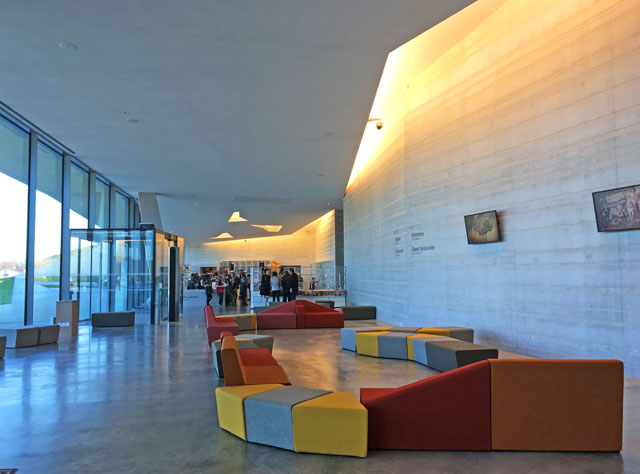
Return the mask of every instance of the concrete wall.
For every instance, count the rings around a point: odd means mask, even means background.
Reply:
[[[331,261],[335,252],[335,211],[330,211],[292,234],[268,237],[214,242],[187,246],[185,258],[185,263],[190,264],[195,270],[201,266],[217,266],[220,261],[274,260],[285,265],[300,265],[307,266],[319,261]]]
[[[382,116],[385,124],[379,135],[367,127],[359,153],[361,171],[353,177],[344,201],[345,247],[349,303],[377,305],[379,318],[400,325],[461,325],[475,328],[479,339],[502,348],[536,356],[614,358],[624,360],[628,376],[640,376],[640,231],[597,233],[591,192],[640,183],[640,2],[629,0],[509,0],[481,20],[437,60],[420,65],[421,49],[446,28],[456,29],[456,16],[390,54],[371,113]],[[494,209],[499,211],[503,241],[495,244],[467,245],[463,215]]]

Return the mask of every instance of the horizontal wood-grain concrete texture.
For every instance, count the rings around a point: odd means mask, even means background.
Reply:
[[[231,240],[193,245],[187,247],[185,263],[191,264],[193,268],[215,265],[222,261],[237,260],[243,261],[250,260],[273,260],[286,265],[309,265],[316,262],[333,261],[335,253],[335,211],[332,210],[292,234],[271,236],[260,238]]]
[[[536,356],[615,358],[625,361],[627,376],[640,376],[640,231],[597,233],[591,192],[640,183],[640,2],[633,0],[508,0],[479,23],[436,60],[418,67],[420,48],[429,43],[429,31],[391,53],[383,77],[395,74],[393,88],[377,95],[372,110],[384,115],[385,124],[367,162],[350,186],[344,200],[345,258],[349,304],[377,305],[378,318],[399,325],[456,325],[474,327],[479,339],[505,349]],[[504,241],[498,244],[467,245],[463,215],[497,209]],[[441,26],[455,28],[456,15]],[[402,74],[402,58],[413,60]]]

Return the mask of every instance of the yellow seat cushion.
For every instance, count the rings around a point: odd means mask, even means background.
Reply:
[[[388,331],[394,327],[395,326],[370,326],[367,328],[372,329],[377,329],[380,331]]]
[[[416,334],[407,337],[407,350],[408,360],[410,360],[415,361],[414,348],[413,343],[413,339],[418,338],[425,338],[436,337],[435,335],[431,334]]]
[[[375,357],[379,357],[378,341],[378,337],[382,334],[387,334],[389,331],[376,331],[374,332],[360,332],[356,333],[355,337],[356,341],[356,353],[363,355],[367,355]]]
[[[246,385],[223,387],[216,388],[216,398],[219,426],[241,438],[246,440],[246,430],[244,408],[244,399],[257,394],[283,387],[281,384],[264,384],[260,385]]]
[[[294,405],[292,411],[294,446],[295,452],[302,452],[367,457],[368,414],[366,409],[351,393],[335,392]]]
[[[428,327],[426,328],[422,328],[417,331],[417,333],[422,334],[428,334],[440,336],[450,336],[450,331],[446,329],[434,328]]]

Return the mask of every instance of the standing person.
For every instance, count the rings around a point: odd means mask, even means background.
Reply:
[[[280,301],[280,279],[277,274],[278,273],[274,271],[272,274],[270,282],[272,301]]]
[[[260,293],[265,299],[265,306],[269,305],[268,304],[269,296],[271,296],[271,284],[270,279],[266,270],[263,270],[262,276],[261,280]]]
[[[298,275],[295,273],[294,268],[290,268],[289,270],[290,278],[289,276],[290,295],[289,299],[290,301],[295,300],[299,290],[299,282]]]
[[[248,285],[247,276],[243,273],[245,272],[241,272],[240,279],[240,294],[242,305],[246,305],[247,303],[247,291]]]
[[[207,305],[209,305],[211,300],[213,296],[213,290],[211,282],[208,282],[206,286],[205,285],[206,293],[206,297]]]
[[[283,302],[287,302],[290,301],[290,275],[284,270],[283,270],[280,278],[282,290]]]
[[[218,297],[218,303],[219,307],[221,307],[223,302],[224,290],[224,284],[221,277],[217,277],[219,278],[216,281],[216,290]]]

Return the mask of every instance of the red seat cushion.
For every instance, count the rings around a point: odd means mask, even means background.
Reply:
[[[241,361],[243,365],[248,366],[262,366],[279,365],[268,349],[262,348],[258,348],[256,349],[243,349],[239,350]]]
[[[361,389],[361,401],[368,411],[369,429],[369,449],[439,450],[491,450],[491,376],[490,363],[485,360],[394,389]]]
[[[343,313],[336,311],[325,312],[306,312],[305,319],[306,328],[340,328],[344,327],[344,317]]]

